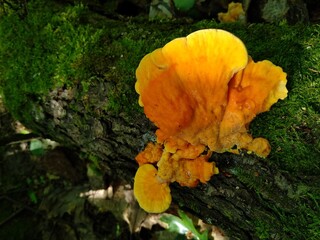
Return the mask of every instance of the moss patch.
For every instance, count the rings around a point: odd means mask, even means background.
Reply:
[[[33,1],[28,6],[28,15],[23,18],[17,14],[13,13],[8,16],[3,17],[0,22],[0,61],[1,89],[4,95],[6,104],[15,117],[21,119],[29,119],[32,115],[32,111],[30,99],[38,101],[51,89],[61,86],[72,86],[81,79],[89,78],[89,72],[80,67],[84,57],[96,43],[102,31],[85,24],[81,23],[82,17],[87,10],[82,6],[69,7],[61,9],[59,6],[48,3]]]

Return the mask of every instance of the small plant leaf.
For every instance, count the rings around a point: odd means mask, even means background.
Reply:
[[[198,232],[194,225],[192,221],[183,211],[179,210],[178,213],[180,217],[180,218],[176,216],[169,214],[164,215],[159,219],[162,221],[168,224],[168,230],[172,232],[177,232],[177,233],[186,235],[187,233],[190,237],[190,233],[192,235],[193,239],[202,240],[207,240],[208,238],[208,232],[206,231],[202,233],[202,234]]]
[[[44,146],[42,142],[42,141],[35,139],[30,142],[30,150],[33,155],[38,156],[42,156],[45,152]]]
[[[30,199],[32,203],[37,204],[38,203],[38,199],[34,191],[29,191],[28,193],[29,199]]]

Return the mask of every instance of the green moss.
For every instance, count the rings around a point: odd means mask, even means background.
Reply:
[[[320,94],[320,84],[319,73],[311,70],[319,69],[320,44],[310,46],[310,38],[318,38],[318,26],[297,26],[293,27],[281,26],[272,31],[265,30],[268,34],[273,35],[271,39],[282,39],[277,41],[271,40],[270,46],[266,43],[268,50],[259,48],[259,52],[253,54],[262,53],[263,58],[269,59],[284,69],[288,74],[288,87],[289,93],[287,99],[276,104],[272,108],[269,112],[258,116],[252,124],[251,129],[252,133],[257,136],[263,136],[269,140],[273,148],[270,158],[270,162],[278,167],[301,174],[320,174],[320,169],[314,159],[318,159],[320,155],[320,149],[318,136],[320,124],[319,119],[320,102],[319,98]],[[253,40],[258,43],[258,38]],[[251,48],[251,42],[247,45]],[[257,59],[262,59],[258,55]],[[260,46],[264,46],[261,42]]]
[[[5,102],[7,106],[16,118],[29,119],[32,115],[30,103],[30,99],[37,101],[41,101],[41,97],[48,93],[50,89],[60,86],[68,86],[73,85],[80,79],[89,78],[89,73],[80,67],[82,62],[83,57],[97,41],[102,31],[81,23],[81,17],[87,10],[82,6],[68,7],[63,9],[50,3],[41,3],[37,1],[33,1],[28,6],[28,14],[25,18],[21,18],[18,14],[13,14],[3,17],[0,22],[0,63],[1,85],[2,90],[5,97]]]
[[[269,206],[272,212],[272,218],[268,217],[264,217],[263,219],[258,219],[254,220],[256,227],[256,233],[259,239],[273,239],[275,238],[287,240],[294,239],[318,239],[320,235],[319,228],[319,218],[320,210],[318,205],[314,210],[307,204],[301,202],[301,205],[294,212],[289,212],[277,207],[273,205]],[[279,234],[273,234],[277,232]]]
[[[255,235],[262,239],[273,239],[276,237],[280,239],[304,239],[306,235],[310,239],[317,239],[319,236],[319,224],[320,208],[318,202],[320,198],[319,191],[319,183],[315,182],[313,178],[309,178],[306,176],[301,176],[301,180],[297,180],[297,182],[289,182],[284,176],[289,175],[285,172],[281,176],[278,172],[274,177],[268,174],[264,174],[264,170],[259,168],[259,166],[252,166],[247,169],[236,167],[233,172],[238,178],[242,182],[247,186],[254,190],[261,199],[261,206],[264,210],[261,212],[255,208],[252,221],[255,227]],[[244,162],[247,157],[243,157]],[[269,214],[265,215],[267,211]]]

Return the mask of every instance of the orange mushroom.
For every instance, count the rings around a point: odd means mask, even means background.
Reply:
[[[164,144],[165,151],[170,153],[174,153],[181,158],[194,159],[200,155],[205,149],[205,145],[200,144],[196,145],[193,145],[182,139],[175,137],[171,137],[167,139],[166,140]]]
[[[245,19],[245,13],[244,11],[241,3],[236,3],[232,2],[228,4],[228,9],[227,13],[218,13],[218,18],[220,22],[229,22],[244,21]]]
[[[139,104],[144,107],[145,115],[159,128],[156,133],[158,142],[162,143],[169,138],[173,136],[180,138],[193,145],[201,144],[210,146],[213,150],[220,147],[217,142],[219,135],[219,126],[222,119],[227,102],[228,84],[234,74],[247,66],[248,57],[246,49],[244,45],[240,40],[230,33],[222,30],[212,29],[196,31],[184,38],[179,38],[172,41],[165,45],[162,49],[158,49],[144,57],[136,71],[137,82],[135,86],[136,90],[139,94]]]
[[[180,159],[179,162],[179,167],[176,171],[174,175],[174,180],[180,184],[182,186],[194,187],[197,186],[198,182],[205,183],[210,180],[210,179],[214,174],[218,174],[219,172],[218,168],[216,167],[214,162],[208,162],[208,160],[211,155],[211,153],[209,154],[200,156],[195,159],[189,160],[191,159]]]
[[[162,149],[162,145],[155,143],[157,144],[155,144],[151,142],[149,143],[148,143],[145,149],[136,156],[136,158],[135,158],[139,165],[140,165],[148,163],[154,163],[159,161],[162,155],[163,150]]]
[[[140,166],[135,178],[134,192],[141,207],[150,212],[163,211],[170,205],[171,199],[168,183],[176,181],[184,186],[195,187],[199,182],[206,183],[215,174],[219,172],[214,163],[208,161],[212,152],[234,151],[234,145],[239,149],[245,149],[263,157],[267,156],[271,150],[268,140],[261,138],[253,138],[248,132],[249,124],[256,115],[270,109],[271,105],[287,96],[286,81],[286,75],[281,68],[274,65],[269,61],[255,63],[248,55],[245,47],[241,40],[225,30],[209,29],[196,31],[184,38],[174,39],[163,47],[148,54],[142,59],[136,71],[137,81],[135,87],[139,97],[139,103],[144,109],[145,114],[158,128],[156,132],[157,144],[150,144],[136,158]],[[152,197],[156,192],[161,194],[156,197]],[[149,163],[157,164],[158,169]]]
[[[270,146],[267,140],[261,138],[253,139],[247,132],[249,124],[258,113],[268,111],[272,105],[280,99],[284,99],[287,95],[286,82],[286,73],[284,73],[280,67],[276,66],[269,61],[262,61],[256,63],[250,58],[246,68],[240,71],[230,80],[229,85],[228,102],[220,127],[220,140],[223,149],[230,149],[233,145],[237,145],[238,148],[244,148],[253,151],[259,156],[266,157],[270,151]]]
[[[153,165],[149,164],[145,164],[140,166],[135,176],[134,187],[134,194],[141,208],[148,212],[153,213],[157,213],[162,212],[168,209],[171,203],[171,198],[170,189],[167,183],[161,180],[157,175],[157,170]]]
[[[194,150],[198,150],[196,146],[188,145],[181,149],[177,149],[177,151],[173,153],[168,152],[165,147],[162,155],[159,162],[157,162],[158,171],[157,176],[163,181],[168,182],[172,182],[176,181],[182,186],[195,187],[199,181],[205,183],[211,179],[212,175],[219,173],[218,169],[213,162],[208,162],[209,158],[211,157],[212,153],[211,151],[205,154],[201,154],[205,151],[203,147],[201,152],[195,151]]]

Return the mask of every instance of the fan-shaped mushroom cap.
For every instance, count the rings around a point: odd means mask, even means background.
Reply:
[[[167,182],[163,182],[160,178],[157,177],[157,169],[153,165],[149,164],[145,164],[140,166],[135,176],[134,187],[134,194],[141,208],[148,212],[153,213],[159,213],[164,211],[168,209],[171,203],[171,197],[170,190],[169,186]]]
[[[141,61],[136,73],[137,78],[136,89],[139,94],[139,104],[144,107],[145,114],[159,128],[156,132],[158,142],[166,144],[167,151],[174,152],[174,144],[171,139],[182,140],[196,147],[201,146],[208,146],[211,151],[221,152],[231,149],[235,144],[239,148],[251,149],[258,155],[265,157],[270,153],[270,146],[267,140],[256,140],[254,146],[250,146],[254,138],[247,133],[249,123],[259,113],[266,111],[279,99],[283,99],[287,96],[286,81],[286,75],[281,68],[274,65],[269,61],[264,61],[256,63],[249,59],[244,45],[237,37],[223,30],[209,29],[196,31],[184,38],[178,38],[165,45],[162,49],[158,49],[144,57]]]
[[[285,99],[287,95],[286,82],[287,84],[286,73],[284,73],[280,67],[276,66],[267,60],[255,63],[250,57],[250,59],[246,68],[238,72],[231,80],[229,84],[228,102],[223,119],[220,126],[220,138],[223,148],[228,149],[236,144],[240,148],[250,149],[260,156],[266,157],[270,151],[270,147],[267,140],[261,138],[252,143],[253,139],[247,132],[249,124],[258,113],[268,111],[272,105],[280,99]]]
[[[242,41],[230,33],[223,30],[211,29],[197,31],[184,38],[177,38],[165,45],[162,49],[158,49],[144,57],[136,71],[137,82],[135,86],[136,90],[140,95],[139,100],[140,105],[144,107],[145,114],[159,129],[157,132],[158,141],[161,142],[172,136],[176,136],[185,140],[194,145],[203,144],[215,148],[219,132],[219,125],[222,119],[227,102],[228,84],[233,75],[246,66],[248,59],[247,51]]]

